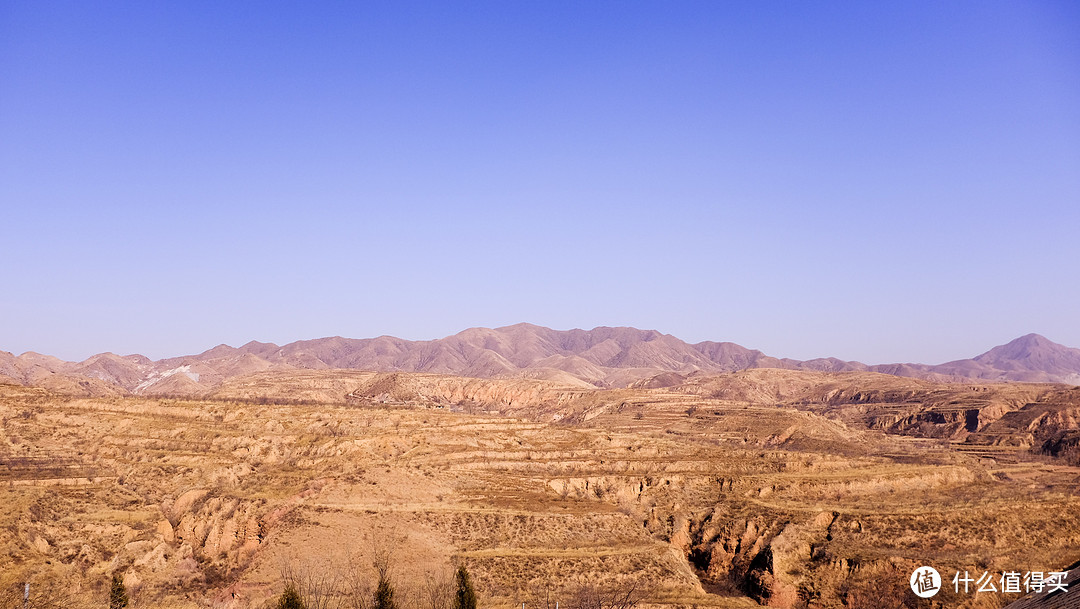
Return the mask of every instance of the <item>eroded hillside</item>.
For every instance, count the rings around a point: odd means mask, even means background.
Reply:
[[[312,573],[334,573],[339,591],[371,579],[371,556],[388,545],[395,549],[395,577],[403,584],[432,581],[456,563],[468,564],[488,606],[535,604],[586,583],[639,590],[655,605],[880,607],[883,592],[894,606],[918,606],[904,592],[912,568],[929,561],[942,570],[1057,569],[1080,558],[1080,472],[1058,461],[994,460],[961,450],[963,443],[888,433],[861,409],[897,391],[916,408],[931,408],[894,386],[873,394],[828,386],[838,377],[769,378],[786,386],[737,394],[677,387],[596,391],[536,380],[486,381],[431,375],[340,373],[325,371],[290,377],[268,372],[222,388],[218,395],[200,400],[65,397],[40,389],[2,386],[0,546],[4,553],[5,585],[30,580],[36,593],[61,587],[69,605],[103,601],[110,574],[119,572],[142,607],[260,607],[280,592],[282,563]],[[944,606],[1000,606],[1011,597],[953,595]],[[1017,395],[1009,413],[1024,413],[1026,396]],[[1068,426],[1069,418],[1035,415]],[[697,385],[714,388],[725,381],[714,379]]]

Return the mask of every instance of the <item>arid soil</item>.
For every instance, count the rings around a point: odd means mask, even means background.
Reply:
[[[337,604],[373,583],[372,558],[388,555],[405,604],[418,607],[454,565],[466,564],[478,585],[483,607],[536,606],[561,598],[565,607],[583,586],[638,591],[645,606],[926,607],[907,587],[916,566],[932,563],[941,573],[1060,569],[1080,559],[1080,472],[1072,458],[1080,391],[1065,385],[942,384],[864,372],[832,373],[760,369],[715,376],[651,377],[628,389],[597,390],[570,383],[523,379],[487,380],[426,374],[343,371],[271,371],[230,379],[201,399],[128,396],[77,397],[30,386],[0,385],[0,607],[20,596],[28,580],[36,606],[104,606],[112,574],[121,573],[135,607],[269,607],[283,588],[282,572],[301,573],[310,590]],[[952,593],[951,586],[934,599],[940,607],[1001,607],[1020,595]]]

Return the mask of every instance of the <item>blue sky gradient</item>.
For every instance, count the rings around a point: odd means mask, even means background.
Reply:
[[[973,355],[1029,331],[1080,348],[1080,5],[1072,2],[820,2],[517,3],[7,2],[0,4],[0,229],[7,264],[0,279],[0,349],[79,359],[103,350],[166,357],[254,339],[281,343],[320,336],[438,338],[468,327],[530,322],[561,329],[617,324],[656,329],[690,341],[730,340],[780,357],[939,362]]]

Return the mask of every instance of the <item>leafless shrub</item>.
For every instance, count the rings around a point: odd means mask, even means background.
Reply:
[[[369,609],[373,595],[374,589],[367,565],[362,563],[354,556],[350,554],[346,560],[344,570],[339,579],[339,585],[342,599],[340,605],[341,609]]]
[[[454,579],[448,571],[434,571],[427,571],[416,596],[417,601],[415,604],[418,609],[450,609],[452,599],[454,591]]]
[[[317,566],[306,563],[298,563],[290,557],[282,557],[279,567],[280,576],[286,587],[291,587],[298,592],[306,608],[311,609],[338,609],[342,606],[340,588],[340,570],[329,563]]]
[[[299,561],[288,555],[281,557],[279,563],[279,574],[284,587],[295,589],[307,609],[374,609],[378,606],[385,606],[390,602],[399,609],[450,609],[454,591],[454,575],[446,568],[431,568],[414,581],[404,584],[394,581],[397,567],[395,557],[406,538],[393,530],[372,530],[369,535],[370,545],[362,556],[348,555],[344,561],[311,563]]]
[[[602,588],[593,584],[583,584],[573,591],[568,600],[567,609],[634,609],[644,596],[638,588],[638,582],[633,581],[619,587]]]
[[[368,552],[370,562],[362,561],[351,555],[347,560],[344,574],[337,580],[341,601],[339,606],[343,609],[373,609],[381,601],[386,602],[388,588],[395,607],[433,607],[428,598],[428,588],[436,589],[435,585],[426,581],[412,586],[400,586],[393,583],[396,551],[406,539],[394,530],[374,530],[368,535],[371,542]]]
[[[544,609],[634,609],[647,595],[641,581],[634,579],[617,584],[601,585],[590,582],[580,583],[567,588],[558,589],[552,582],[539,582],[531,585],[527,594],[532,605]]]
[[[9,573],[0,578],[0,607],[35,609],[75,609],[88,606],[86,601],[73,595],[68,585],[56,579],[49,577],[22,577]]]
[[[900,572],[890,571],[887,575],[874,578],[858,578],[844,582],[839,589],[839,594],[845,606],[851,609],[907,609],[920,606],[920,600],[914,595],[906,584],[906,579]]]

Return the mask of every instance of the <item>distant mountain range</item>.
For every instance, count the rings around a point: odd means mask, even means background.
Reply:
[[[548,380],[581,387],[620,387],[645,383],[659,375],[715,374],[753,368],[773,368],[832,372],[865,371],[942,381],[964,380],[1080,383],[1080,349],[1065,347],[1036,334],[1028,334],[973,358],[936,365],[916,364],[869,365],[832,358],[805,360],[781,359],[729,342],[688,343],[657,331],[623,327],[560,331],[524,323],[498,328],[472,328],[445,338],[427,341],[412,341],[386,336],[361,340],[335,337],[298,341],[281,346],[253,341],[237,348],[222,344],[200,354],[153,361],[141,355],[98,354],[78,363],[30,352],[17,356],[0,350],[0,382],[46,387],[63,392],[90,395],[128,394],[195,395],[207,392],[229,378],[270,370],[311,369],[346,369],[438,373],[485,378],[527,378]]]

